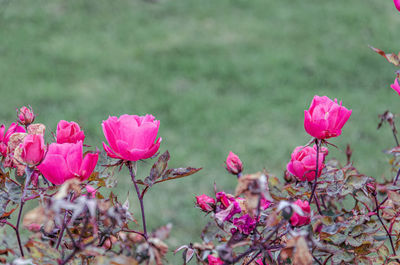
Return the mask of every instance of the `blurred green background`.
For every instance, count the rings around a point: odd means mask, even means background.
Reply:
[[[151,113],[161,121],[159,134],[163,139],[160,151],[170,150],[172,166],[191,166],[204,168],[201,172],[188,178],[157,186],[148,193],[145,201],[150,227],[154,228],[168,222],[175,224],[170,241],[171,249],[181,244],[199,240],[201,225],[207,220],[200,211],[194,208],[194,196],[204,193],[212,194],[214,180],[218,188],[232,191],[236,184],[235,177],[228,175],[223,168],[224,160],[231,149],[240,156],[248,173],[266,169],[280,177],[295,146],[305,144],[310,138],[303,130],[303,110],[307,109],[314,95],[326,95],[343,101],[343,105],[354,110],[340,137],[331,141],[340,149],[331,148],[330,156],[345,161],[344,149],[347,143],[352,143],[355,164],[366,174],[377,177],[389,176],[388,158],[381,152],[394,144],[388,125],[377,132],[377,115],[388,109],[399,112],[400,98],[389,86],[393,81],[395,68],[368,48],[368,43],[389,52],[400,50],[400,16],[390,0],[340,0],[332,1],[310,0],[161,0],[157,2],[138,0],[0,0],[0,120],[7,124],[15,120],[15,108],[30,104],[38,115],[37,121],[47,124],[47,134],[55,130],[57,122],[61,119],[77,121],[85,131],[88,144],[101,147],[102,136],[101,122],[110,115]],[[126,171],[122,171],[117,191],[123,201],[129,192],[133,200],[133,189]],[[138,168],[144,178],[151,163]],[[136,216],[140,216],[137,206],[133,203]]]

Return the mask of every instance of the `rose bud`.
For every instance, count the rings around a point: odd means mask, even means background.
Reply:
[[[77,123],[72,121],[70,122],[64,120],[60,120],[57,126],[56,136],[58,145],[59,144],[68,143],[76,143],[80,141],[82,141],[83,142],[85,138],[84,131],[82,131],[80,127]]]
[[[215,200],[212,198],[204,194],[203,195],[197,196],[196,197],[196,203],[203,211],[208,212],[212,211],[215,206]]]
[[[291,155],[291,161],[287,165],[287,170],[292,174],[300,181],[311,181],[315,179],[316,162],[316,158],[317,154],[316,145],[312,147],[308,146],[304,147],[304,146],[297,146]],[[319,160],[318,165],[318,178],[321,174],[322,170],[325,166],[324,161],[325,157],[328,153],[327,148],[322,147],[319,153],[318,160]]]
[[[231,151],[228,156],[225,163],[226,163],[226,167],[227,171],[234,175],[240,176],[241,173],[243,169],[243,166],[241,161],[238,156]]]
[[[391,88],[394,90],[400,95],[400,86],[398,80],[398,78],[396,78],[394,82],[394,84],[391,84]],[[400,0],[398,2],[399,6],[400,4]]]
[[[153,116],[148,114],[144,116],[130,115],[125,114],[119,117],[112,116],[102,123],[103,132],[108,142],[109,146],[107,146],[103,141],[103,146],[106,152],[109,157],[129,161],[136,161],[150,158],[156,154],[160,146],[162,138],[156,140],[158,131],[159,129],[160,121],[155,119]]]
[[[293,213],[290,219],[290,223],[294,226],[298,226],[297,227],[309,224],[310,222],[310,216],[311,210],[308,201],[301,201],[299,198],[298,200],[294,202],[294,204],[300,207],[304,214],[304,216],[302,216],[295,211]]]
[[[28,135],[25,137],[23,142],[21,146],[22,151],[21,156],[22,161],[32,167],[33,166],[37,165],[41,162],[44,157],[46,149],[46,147],[44,141],[43,135],[40,134],[36,135]]]
[[[351,115],[352,111],[342,106],[342,103],[338,104],[336,99],[333,101],[326,96],[320,97],[315,95],[309,109],[310,110],[305,110],[304,127],[307,133],[314,137],[318,139],[326,139],[339,136],[342,128],[347,121]]]
[[[98,160],[98,153],[87,153],[83,158],[83,144],[81,140],[77,143],[68,143],[60,144],[54,143],[50,144],[46,155],[42,163],[37,166],[38,169],[47,180],[56,185],[61,185],[67,180],[74,178],[77,178],[81,181],[88,179],[95,168]]]
[[[25,125],[26,126],[32,123],[35,119],[35,115],[32,109],[32,108],[24,106],[20,108],[18,112],[18,121],[21,125]]]
[[[222,260],[217,257],[210,255],[208,255],[208,264],[211,265],[222,265],[225,263]]]

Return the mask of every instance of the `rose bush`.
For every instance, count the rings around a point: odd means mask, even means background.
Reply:
[[[171,232],[171,224],[156,228],[147,226],[144,202],[146,192],[155,185],[192,175],[202,169],[190,167],[168,168],[170,156],[168,151],[158,155],[162,137],[157,138],[160,122],[149,114],[142,116],[125,114],[119,117],[111,116],[101,124],[108,145],[103,142],[103,151],[84,145],[85,135],[77,123],[62,120],[58,123],[55,142],[45,142],[45,124],[34,123],[36,116],[31,108],[21,107],[17,113],[17,120],[23,127],[13,122],[7,131],[5,125],[0,125],[0,263],[16,265],[29,264],[123,264],[136,264],[157,265],[167,264],[166,255],[169,250],[166,240]],[[339,136],[352,111],[325,96],[315,96],[309,109],[304,111],[304,130],[313,137],[307,144],[298,145],[288,159],[283,179],[275,176],[265,170],[251,174],[244,172],[242,161],[231,151],[226,159],[226,169],[237,184],[235,190],[230,192],[218,189],[215,182],[213,194],[196,196],[194,203],[210,221],[201,231],[201,242],[190,242],[177,248],[174,253],[182,252],[182,264],[193,263],[213,265],[241,264],[246,265],[291,264],[295,265],[328,264],[336,265],[353,264],[400,264],[399,250],[400,246],[400,150],[395,123],[396,115],[387,110],[380,116],[379,128],[388,122],[393,134],[395,146],[385,152],[389,157],[393,178],[376,179],[362,173],[353,165],[350,145],[346,149],[346,163],[329,157],[328,148],[336,148],[327,139]],[[124,203],[109,189],[118,184],[114,175],[115,169],[122,171],[125,166],[139,204],[134,215],[127,199]],[[388,54],[376,48],[371,48],[396,66],[400,66],[400,57],[394,53]],[[147,160],[156,159],[148,173],[141,176],[137,166],[142,160]],[[399,92],[398,76],[390,87]],[[34,207],[24,212],[24,205],[30,201]]]

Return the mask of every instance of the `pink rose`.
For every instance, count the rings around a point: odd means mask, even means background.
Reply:
[[[394,84],[391,84],[391,88],[394,90],[400,95],[400,86],[398,82],[398,78],[396,78],[394,82]],[[400,7],[400,0],[398,2],[398,3]],[[399,10],[400,12],[400,9]]]
[[[24,106],[20,108],[18,112],[18,122],[23,125],[28,125],[32,123],[34,121],[35,117],[35,116],[32,109],[25,106]]]
[[[213,206],[215,206],[215,200],[212,198],[204,194],[203,195],[197,196],[196,197],[196,203],[203,211],[208,212],[212,211],[213,210]]]
[[[210,255],[208,255],[208,261],[209,265],[222,265],[225,263],[222,260],[217,257]]]
[[[309,109],[305,111],[304,127],[307,133],[316,138],[321,139],[325,139],[338,136],[341,134],[341,130],[342,128],[349,118],[351,116],[352,110],[349,110],[342,106],[342,103],[338,104],[336,99],[333,101],[326,96],[320,97],[315,95]]]
[[[226,170],[232,174],[237,175],[241,173],[243,169],[243,166],[241,161],[238,156],[231,151],[230,152],[226,160]]]
[[[296,147],[291,156],[291,161],[287,165],[287,170],[292,174],[300,181],[311,181],[315,179],[316,161],[316,156],[317,152],[316,149],[316,144],[312,147],[308,146],[305,147],[301,146]],[[325,167],[324,161],[325,157],[328,153],[327,148],[322,147],[319,153],[319,157],[318,158],[319,162],[318,171],[318,178],[321,174],[321,170]]]
[[[103,132],[110,146],[107,146],[103,141],[103,146],[109,157],[119,159],[130,161],[136,161],[149,158],[155,155],[159,148],[162,138],[156,139],[159,128],[160,121],[155,119],[153,116],[148,114],[144,116],[130,115],[124,114],[118,118],[113,116],[102,122]]]
[[[70,122],[64,120],[60,120],[57,126],[56,136],[58,145],[59,144],[68,143],[78,143],[76,142],[81,141],[83,142],[85,138],[84,131],[82,131],[80,127],[77,123],[72,121]]]
[[[400,0],[394,0],[395,7],[396,7],[399,12],[400,10]]]
[[[98,159],[98,153],[87,153],[83,159],[83,144],[81,140],[77,143],[66,143],[62,144],[54,143],[50,144],[49,148],[45,157],[41,164],[37,166],[39,170],[47,180],[56,185],[62,184],[67,180],[76,177],[83,181],[89,178],[97,163]]]
[[[22,161],[31,166],[35,166],[41,162],[45,154],[45,149],[46,147],[44,141],[43,135],[39,134],[35,135],[28,135],[25,137],[23,142],[21,146],[22,151],[21,155]]]
[[[301,226],[306,225],[310,223],[310,216],[311,210],[308,201],[301,201],[299,198],[298,200],[293,203],[297,205],[303,210],[304,216],[300,216],[298,213],[294,212],[293,213],[290,219],[290,223],[294,226]]]
[[[246,214],[238,218],[234,218],[233,221],[234,226],[236,226],[239,231],[244,234],[249,235],[254,229],[256,224],[256,220],[250,217],[250,215]]]
[[[6,157],[7,155],[7,146],[10,138],[12,134],[17,133],[25,133],[25,129],[21,126],[18,126],[17,123],[12,123],[7,131],[5,131],[5,126],[3,125],[0,126],[0,152],[3,157]]]

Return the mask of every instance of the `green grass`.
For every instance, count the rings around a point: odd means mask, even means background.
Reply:
[[[157,3],[134,0],[129,1],[83,0],[21,0],[15,1],[0,0],[0,119],[8,124],[15,119],[15,108],[29,103],[38,115],[38,121],[48,125],[47,132],[54,131],[59,119],[78,121],[86,132],[88,144],[100,146],[103,139],[100,123],[110,115],[151,113],[161,120],[160,135],[163,139],[161,151],[168,149],[172,155],[171,166],[192,166],[205,168],[193,177],[161,185],[148,193],[146,204],[151,228],[170,221],[175,224],[171,241],[172,247],[199,239],[200,225],[206,219],[194,206],[194,195],[212,192],[214,180],[220,189],[233,190],[237,181],[223,170],[223,161],[231,149],[244,161],[246,173],[266,169],[280,176],[295,146],[305,144],[309,139],[303,128],[303,110],[308,107],[314,94],[325,95],[343,100],[345,106],[353,109],[353,114],[340,137],[331,141],[341,149],[331,151],[330,156],[345,160],[344,147],[350,142],[354,149],[354,161],[364,173],[377,177],[388,173],[387,158],[381,151],[394,145],[391,133],[387,125],[380,131],[376,131],[377,115],[388,109],[399,112],[400,98],[388,87],[394,78],[394,67],[368,48],[368,44],[389,51],[400,51],[400,15],[389,1],[368,0],[338,1],[305,0],[301,1],[277,0],[163,0]],[[120,178],[119,190],[123,199],[129,191],[134,194],[126,171]]]

